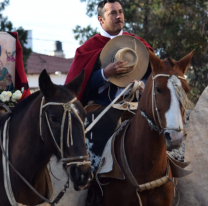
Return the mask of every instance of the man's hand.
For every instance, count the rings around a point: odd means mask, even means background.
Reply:
[[[105,67],[103,71],[104,73],[105,78],[109,78],[111,76],[122,74],[129,72],[131,69],[131,67],[123,67],[129,63],[127,62],[118,61],[114,63],[111,63],[107,66]]]

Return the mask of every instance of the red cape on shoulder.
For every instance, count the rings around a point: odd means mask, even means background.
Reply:
[[[81,91],[78,97],[79,101],[80,100],[83,93],[85,87],[91,74],[93,67],[99,55],[103,48],[110,39],[110,38],[105,37],[100,35],[101,34],[97,34],[87,41],[81,46],[76,50],[75,57],[68,73],[67,76],[65,83],[66,84],[73,80],[76,76],[78,76],[83,69],[85,69],[85,76]],[[154,51],[151,46],[147,43],[141,38],[129,33],[123,31],[123,35],[128,35],[133,36],[138,39],[148,48],[154,52]]]

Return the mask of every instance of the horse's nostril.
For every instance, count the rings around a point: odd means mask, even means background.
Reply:
[[[80,172],[77,166],[73,165],[72,165],[70,169],[71,176],[72,176],[74,180],[77,180],[81,177],[79,176],[83,176],[80,174]]]
[[[172,140],[170,136],[170,133],[169,132],[165,132],[165,139],[170,142],[172,142]]]

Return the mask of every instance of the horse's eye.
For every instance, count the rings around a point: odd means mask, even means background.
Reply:
[[[50,116],[50,121],[54,124],[60,124],[60,123],[56,117],[54,116]]]
[[[156,88],[156,92],[160,94],[162,93],[161,89],[157,87]]]

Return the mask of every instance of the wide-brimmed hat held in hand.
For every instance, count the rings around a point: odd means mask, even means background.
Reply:
[[[114,84],[120,87],[125,87],[129,84],[130,84],[132,80],[139,80],[143,77],[147,70],[149,62],[149,54],[146,47],[144,45],[140,40],[134,37],[126,35],[122,35],[114,38],[109,41],[105,46],[102,51],[100,55],[101,64],[102,68],[104,68],[111,63],[119,61],[127,62],[129,63],[123,67],[129,67],[132,69],[126,73],[113,76],[109,77],[109,81]]]

